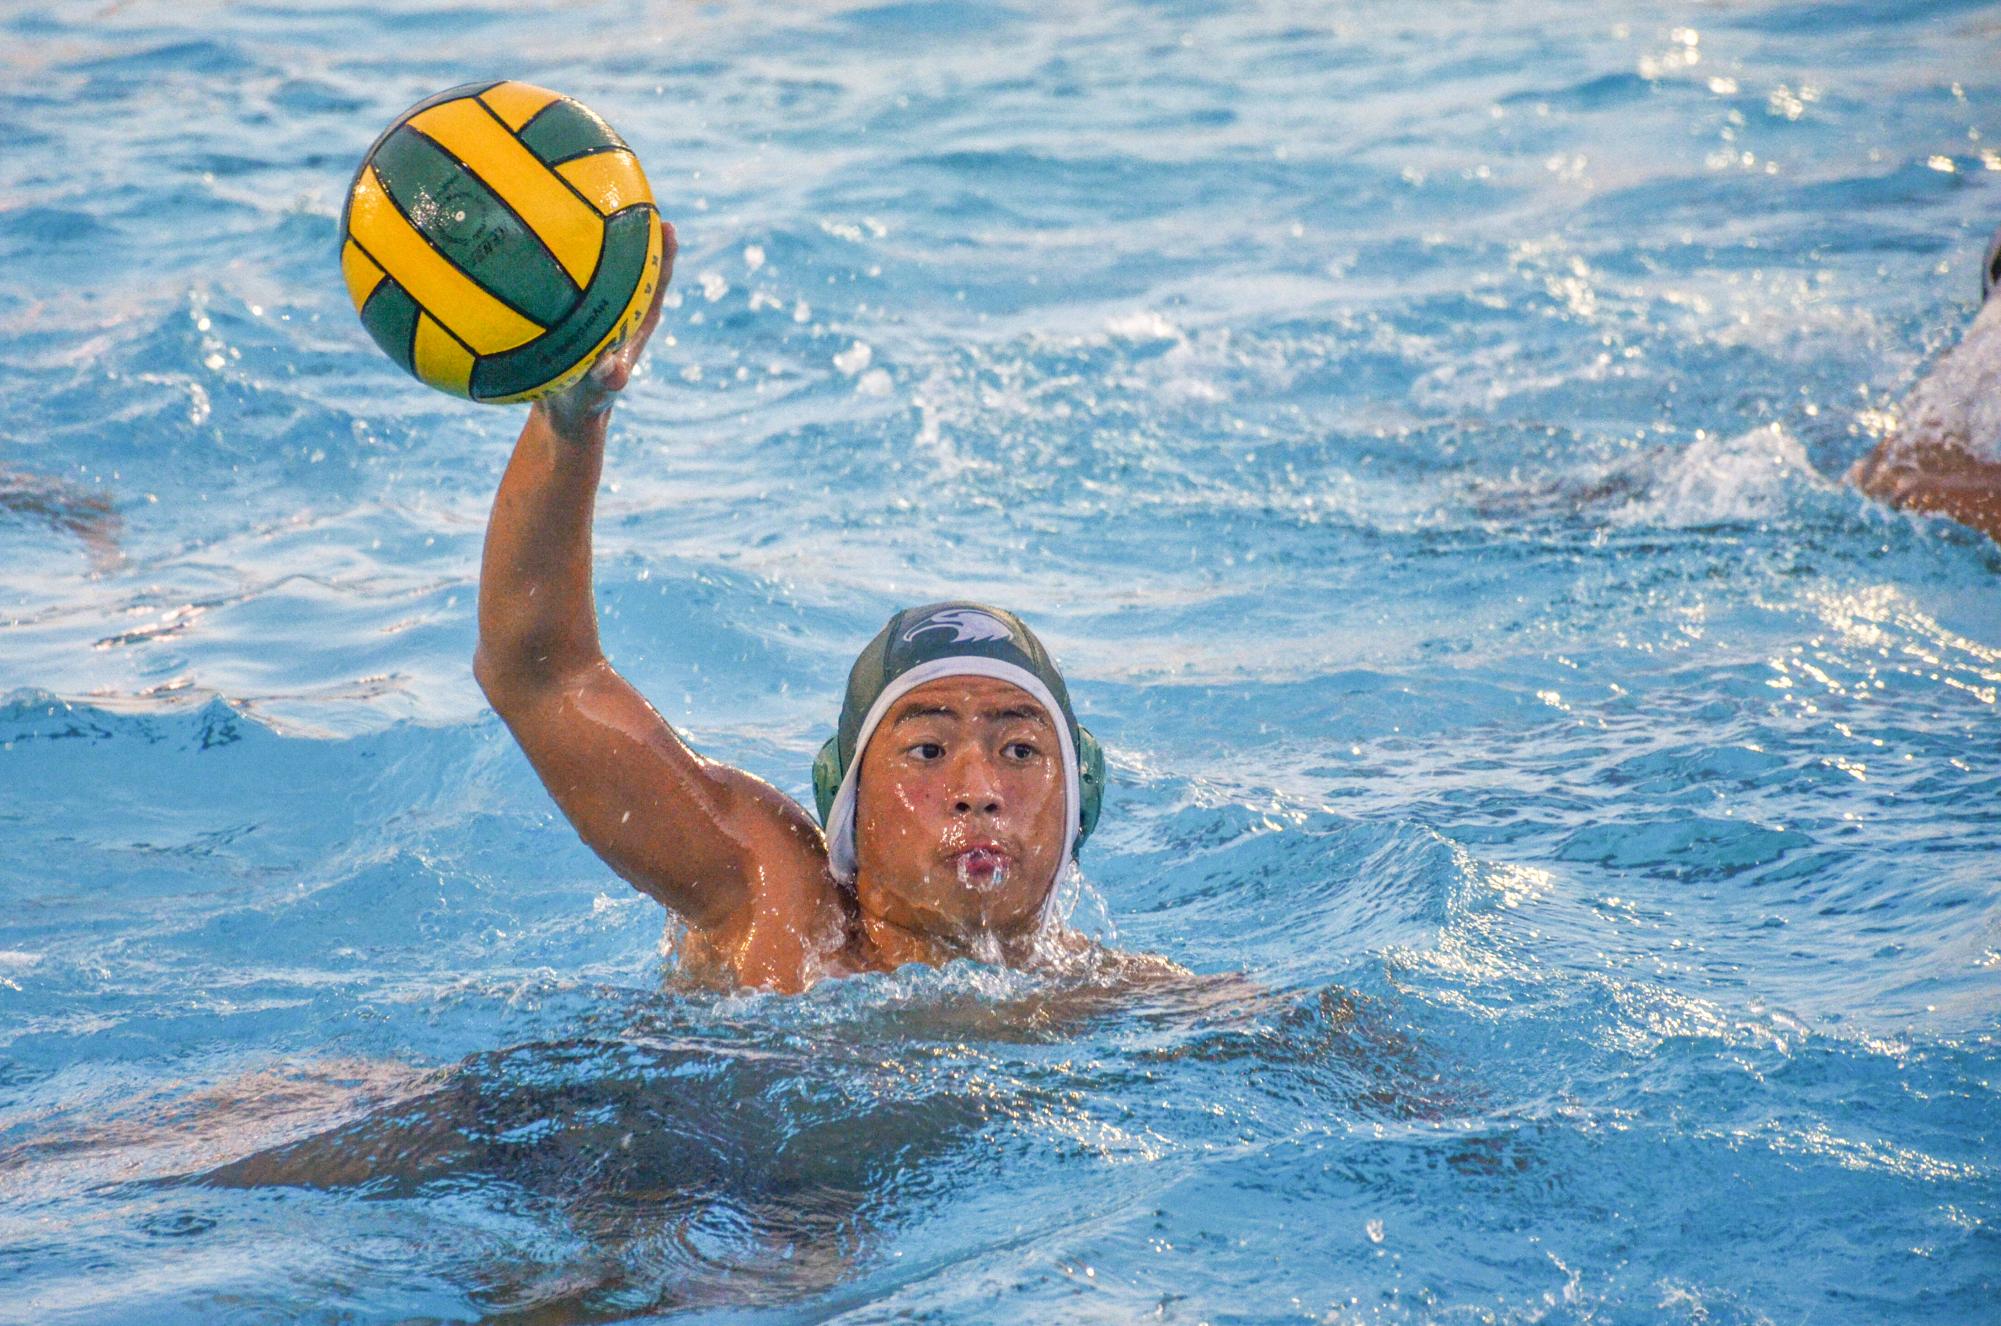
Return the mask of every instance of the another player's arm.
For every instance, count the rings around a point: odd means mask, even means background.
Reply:
[[[658,305],[634,341],[597,365],[583,383],[532,408],[496,497],[485,546],[479,594],[479,644],[473,670],[484,691],[581,837],[622,876],[724,943],[750,923],[760,892],[813,890],[827,873],[819,830],[798,805],[761,780],[696,755],[604,658],[598,637],[591,580],[591,525],[611,402],[625,383],[658,314]]]
[[[1845,479],[1865,494],[1894,507],[1945,515],[1984,533],[2001,543],[2001,463],[1981,458],[1959,444],[1909,440],[1894,434],[1851,468]]]
[[[1995,459],[1994,414],[1988,406],[2001,386],[2001,289],[1988,294],[1961,342],[1937,361],[1904,401],[1895,427],[1872,452],[1849,469],[1845,480],[1867,495],[1892,506],[1949,516],[2001,542],[2001,459]],[[2000,238],[1989,260],[2001,261]]]

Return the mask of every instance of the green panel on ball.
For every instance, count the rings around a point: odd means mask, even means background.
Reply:
[[[554,165],[589,152],[626,147],[624,141],[600,118],[573,100],[563,99],[551,103],[520,129],[519,136],[525,145],[547,164]]]
[[[391,134],[375,153],[375,170],[397,208],[435,248],[484,289],[544,327],[559,322],[576,303],[580,292],[555,257],[488,184],[424,136],[406,126]],[[431,308],[447,326],[453,323],[451,307]],[[421,302],[428,292],[415,291]]]
[[[645,274],[654,209],[641,204],[616,214],[607,221],[604,253],[594,279],[575,310],[563,324],[519,349],[483,358],[474,366],[469,393],[479,401],[507,397],[533,390],[561,376],[610,333],[630,303]]]
[[[392,279],[382,279],[361,310],[361,319],[374,340],[402,369],[414,373],[413,358],[414,335],[420,310],[408,293]]]
[[[459,85],[424,99],[406,111],[377,137],[363,157],[361,166],[355,178],[358,183],[361,171],[365,171],[383,142],[412,116],[435,105],[464,97],[481,95],[497,85],[495,81]],[[343,236],[348,233],[352,191],[351,187],[348,199],[343,205],[340,221],[340,229]]]

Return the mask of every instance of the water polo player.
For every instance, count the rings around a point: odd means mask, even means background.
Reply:
[[[481,572],[476,677],[581,838],[619,874],[687,922],[683,968],[720,981],[798,991],[821,975],[880,970],[967,954],[1019,965],[1054,939],[1056,882],[1095,821],[1104,767],[1094,739],[1077,722],[1063,681],[1038,638],[1011,613],[970,603],[942,603],[896,613],[853,665],[837,730],[814,765],[821,822],[762,779],[696,755],[604,657],[597,632],[591,581],[591,524],[610,410],[660,315],[658,298],[637,335],[569,389],[534,404],[494,500]],[[675,243],[669,227],[661,290],[670,275]]]
[[[1897,425],[1872,452],[1849,471],[1846,479],[1865,493],[1893,506],[1949,516],[2001,542],[2001,300],[1993,297],[2001,281],[2001,229],[1989,242],[1982,270],[1983,303],[1961,343],[1940,359],[1900,408]]]

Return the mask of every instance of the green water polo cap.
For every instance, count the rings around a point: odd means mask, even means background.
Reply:
[[[817,808],[828,837],[830,865],[837,878],[852,882],[857,870],[855,843],[856,791],[861,755],[879,723],[900,698],[920,685],[945,677],[974,676],[995,678],[1018,686],[1061,722],[1057,724],[1069,811],[1062,861],[1074,856],[1098,820],[1105,778],[1103,755],[1095,738],[1077,722],[1064,681],[1041,641],[1018,617],[1007,611],[967,601],[949,601],[900,610],[866,646],[851,669],[837,732],[820,750],[813,769]]]

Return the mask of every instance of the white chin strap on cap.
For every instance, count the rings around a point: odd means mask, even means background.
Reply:
[[[1074,851],[1081,812],[1081,786],[1077,753],[1067,722],[1048,687],[1033,673],[1013,663],[980,656],[933,658],[897,676],[873,702],[858,731],[854,753],[831,806],[828,819],[830,867],[838,879],[852,884],[858,871],[855,842],[856,792],[862,757],[877,727],[897,700],[920,685],[945,677],[976,676],[1008,682],[1029,694],[1042,708],[1058,734],[1062,760],[1066,805],[1064,836],[1056,870],[1043,905],[1044,919],[1054,907],[1058,883]]]

